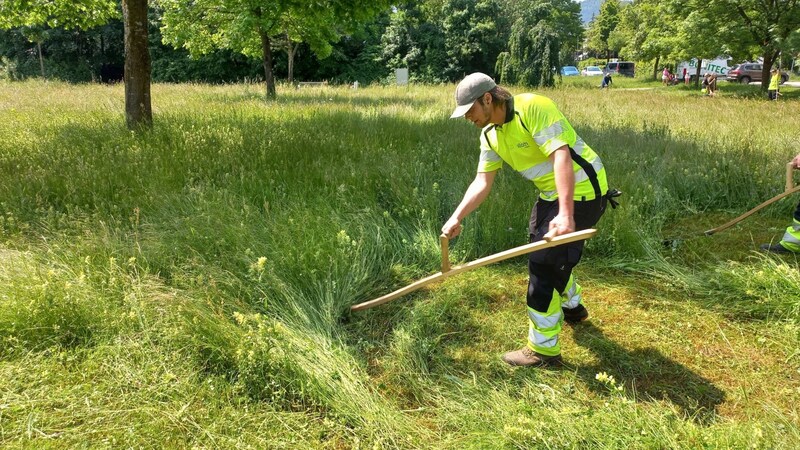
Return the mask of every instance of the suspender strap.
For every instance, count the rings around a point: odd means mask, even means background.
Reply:
[[[569,147],[570,152],[572,160],[576,163],[582,168],[589,178],[590,182],[594,189],[595,194],[595,198],[600,198],[602,194],[597,174],[593,166],[581,156],[577,154],[573,148]]]

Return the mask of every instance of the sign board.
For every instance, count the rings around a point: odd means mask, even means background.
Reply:
[[[395,73],[398,87],[399,86],[403,86],[408,84],[409,73],[408,72],[408,68],[399,68],[395,70]]]
[[[715,74],[719,77],[724,77],[729,72],[728,61],[729,60],[721,58],[706,60],[702,60],[702,64],[700,69],[700,76],[703,76],[707,73]],[[677,66],[676,75],[682,76],[683,67],[684,69],[685,67],[692,78],[696,74],[697,68],[697,59],[690,59],[692,60],[680,62]]]

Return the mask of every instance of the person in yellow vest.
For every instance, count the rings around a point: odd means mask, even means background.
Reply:
[[[530,242],[542,240],[545,234],[559,235],[589,228],[596,224],[604,212],[609,192],[605,168],[600,158],[576,132],[551,99],[541,95],[525,93],[514,96],[483,73],[473,73],[464,78],[458,85],[455,92],[456,107],[450,118],[464,117],[480,129],[480,153],[477,173],[460,203],[442,228],[444,235],[454,237],[462,231],[462,219],[476,209],[488,196],[497,173],[505,163],[536,186],[540,194],[532,210],[529,224]],[[562,360],[559,336],[564,320],[575,323],[588,319],[588,311],[582,303],[582,289],[576,282],[572,271],[581,258],[584,242],[580,241],[529,254],[529,284],[527,292],[527,314],[529,329],[527,343],[521,349],[505,353],[501,359],[513,366],[536,366],[560,364]]]
[[[793,220],[792,224],[788,226],[781,240],[775,244],[762,244],[760,248],[765,251],[782,254],[795,253],[800,253],[800,204],[799,202],[793,216]],[[795,170],[800,169],[800,153],[791,161]]]
[[[780,76],[779,72],[777,68],[773,68],[771,71],[771,77],[770,82],[768,88],[768,96],[769,100],[777,100],[779,94],[778,90],[779,88]]]

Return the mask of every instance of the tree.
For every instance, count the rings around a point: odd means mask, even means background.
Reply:
[[[559,37],[553,26],[547,20],[550,15],[551,4],[547,2],[534,2],[514,23],[511,28],[511,33],[508,46],[508,51],[500,54],[497,60],[497,69],[502,83],[523,83],[533,87],[554,85],[554,69],[559,65],[559,50],[560,46]]]
[[[286,36],[287,27],[301,18],[308,27],[337,27],[343,30],[349,29],[359,22],[372,16],[388,4],[387,0],[316,0],[312,1],[294,0],[158,0],[164,11],[162,31],[165,41],[175,46],[185,47],[194,55],[205,54],[215,49],[226,48],[254,57],[260,56],[263,63],[267,94],[267,98],[276,98],[276,93],[273,69],[272,41],[281,36]],[[326,33],[321,36],[303,33],[294,36],[308,43],[315,52],[331,51],[329,46],[320,46],[320,40],[332,41],[331,35]]]
[[[294,60],[298,49],[301,43],[305,42],[313,49],[318,58],[327,58],[331,53],[332,49],[331,42],[338,41],[339,36],[334,17],[324,17],[330,15],[330,11],[323,11],[322,20],[318,17],[300,16],[288,13],[283,23],[283,45],[286,49],[288,61],[288,82],[293,84],[294,72]]]
[[[607,59],[610,57],[609,52],[610,48],[608,40],[611,33],[616,27],[619,20],[620,0],[605,0],[601,6],[599,13],[590,24],[587,33],[588,40],[587,44],[589,48],[597,52],[601,52],[605,54]]]
[[[381,39],[384,31],[388,25],[391,10],[387,9],[372,19],[359,24],[356,30],[343,36],[338,42],[332,44],[331,54],[326,58],[318,60],[306,44],[301,44],[299,51],[309,57],[297,59],[294,69],[297,74],[301,74],[308,79],[323,79],[339,83],[352,83],[357,80],[361,84],[371,83],[385,77],[387,72],[386,67],[380,60],[382,48]],[[280,61],[276,61],[276,71],[280,69]]]
[[[713,30],[717,25],[714,17],[707,14],[702,10],[691,10],[687,8],[684,12],[688,12],[683,19],[677,22],[679,31],[674,39],[674,49],[671,55],[674,59],[682,60],[697,59],[695,78],[695,85],[699,84],[703,59],[712,59],[724,53],[724,33],[717,34],[714,39],[709,38],[709,30]]]
[[[540,4],[549,4],[549,14],[540,19],[546,20],[556,32],[560,45],[559,51],[560,61],[559,66],[573,64],[575,52],[582,47],[585,31],[581,16],[581,4],[573,0],[496,0],[504,13],[496,18],[501,37],[505,44],[501,50],[507,50],[510,36],[508,31],[517,20],[526,16],[532,8],[536,8]]]
[[[77,28],[86,29],[106,23],[111,18],[118,17],[117,3],[111,0],[82,0],[75,2],[40,0],[5,0],[0,2],[0,28],[6,29],[24,26],[30,27],[45,24],[53,28],[61,27],[66,29]]]
[[[408,68],[413,72],[418,68],[422,58],[423,50],[415,40],[416,30],[419,26],[418,11],[413,6],[409,8],[398,8],[391,14],[389,23],[381,37],[381,43],[382,49],[380,59],[389,69]]]
[[[446,73],[448,55],[445,43],[445,35],[442,26],[442,8],[441,4],[421,3],[410,1],[398,7],[390,14],[389,23],[385,28],[381,37],[381,50],[379,61],[385,64],[389,69],[408,68],[413,79],[429,82],[441,82],[455,78]]]
[[[469,73],[478,71],[483,72],[491,72],[495,65],[496,56],[504,46],[504,40],[496,21],[497,12],[500,8],[496,0],[446,0],[442,8],[444,40],[447,60],[445,72],[449,79],[458,79]]]
[[[660,60],[669,56],[676,47],[676,43],[674,39],[676,19],[661,0],[640,0],[622,8],[619,12],[619,21],[616,27],[609,35],[608,40],[611,48],[618,48],[620,53],[627,59],[642,61],[655,61],[653,68],[653,77],[657,80]]]
[[[125,89],[126,123],[130,129],[152,124],[152,114],[150,102],[150,61],[147,49],[147,0],[122,0],[122,9],[125,27],[125,46],[126,50],[125,75]],[[39,0],[0,0],[0,28],[29,27],[40,25],[45,25],[55,28],[59,27],[68,29],[75,28],[86,29],[106,23],[110,18],[118,17],[117,2],[110,0],[82,0],[78,2]]]
[[[372,20],[364,23],[353,33],[342,37],[340,41],[334,44],[331,55],[327,58],[317,61],[313,56],[307,60],[302,61],[304,66],[301,70],[309,76],[315,79],[325,79],[349,83],[356,81],[362,83],[369,83],[380,79],[386,76],[386,66],[380,63],[380,57],[382,48],[381,37],[389,22],[389,11],[385,11]]]
[[[49,30],[45,29],[45,26],[55,28],[60,27],[68,29],[73,28],[87,29],[104,23],[117,15],[114,2],[107,0],[88,0],[72,4],[68,2],[52,2],[44,0],[27,1],[23,0],[0,1],[0,29],[8,29],[22,27],[22,34],[31,42],[37,44],[37,50],[42,78],[46,78],[42,48],[42,43],[47,39]]]
[[[720,34],[729,37],[725,40],[731,53],[746,53],[750,47],[757,47],[763,61],[762,66],[762,90],[766,90],[770,78],[769,72],[782,50],[789,46],[788,38],[800,28],[800,0],[708,0],[709,7],[703,13],[714,16],[708,20],[716,20],[716,29]]]
[[[29,42],[37,44],[37,50],[40,66],[40,73],[42,78],[46,79],[43,54],[42,49],[42,43],[48,39],[48,30],[40,28],[32,29],[34,28],[23,28],[22,33]]]
[[[784,55],[784,67],[789,66],[795,72],[798,66],[796,61],[800,56],[800,29],[799,29],[790,35],[786,42],[786,49]]]
[[[580,13],[581,11],[579,4],[571,0],[549,0],[551,10],[551,14],[547,21],[557,33],[560,44],[559,55],[560,53],[560,62],[559,66],[574,62],[574,55],[582,45],[584,30]]]

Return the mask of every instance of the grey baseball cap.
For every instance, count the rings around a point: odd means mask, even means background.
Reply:
[[[471,107],[473,103],[485,93],[497,86],[492,78],[485,74],[479,72],[475,72],[467,76],[457,85],[455,94],[456,107],[450,118],[458,118],[464,116]]]

